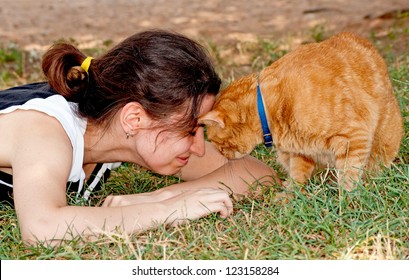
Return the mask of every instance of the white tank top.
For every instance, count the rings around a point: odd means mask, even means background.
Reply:
[[[36,98],[30,99],[24,103],[11,106],[0,110],[0,114],[4,114],[12,112],[18,109],[21,110],[35,110],[46,114],[55,118],[60,122],[67,134],[72,145],[73,153],[73,159],[68,181],[71,182],[76,182],[78,185],[77,194],[82,194],[83,198],[88,199],[90,194],[106,171],[117,167],[122,163],[105,163],[101,165],[99,170],[94,170],[92,182],[88,182],[87,190],[83,190],[84,182],[86,176],[83,170],[84,146],[84,135],[87,123],[86,119],[79,117],[76,113],[77,107],[76,103],[69,102],[62,96],[58,94],[54,94],[44,98]]]

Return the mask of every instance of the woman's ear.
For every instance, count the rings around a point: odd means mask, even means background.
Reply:
[[[130,102],[125,105],[122,109],[120,114],[120,118],[121,124],[126,134],[132,136],[134,135],[136,130],[140,128],[145,128],[149,126],[145,125],[148,123],[150,119],[146,112],[140,103],[136,102]]]

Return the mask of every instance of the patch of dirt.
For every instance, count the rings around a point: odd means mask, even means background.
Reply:
[[[381,32],[394,24],[398,15],[397,11],[409,11],[409,2],[405,0],[332,0],[259,0],[255,1],[241,0],[209,0],[203,1],[181,0],[50,0],[34,1],[30,0],[5,0],[0,7],[0,44],[12,42],[26,49],[47,47],[55,40],[63,38],[72,38],[86,48],[107,40],[118,41],[136,32],[152,28],[166,28],[185,34],[193,38],[202,38],[217,43],[244,41],[253,41],[260,37],[272,38],[312,32],[317,26],[325,26],[326,31],[350,30],[367,35],[371,32]]]

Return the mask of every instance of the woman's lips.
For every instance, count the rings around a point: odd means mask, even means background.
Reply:
[[[189,159],[189,156],[185,157],[177,157],[177,160],[184,166],[188,163]]]

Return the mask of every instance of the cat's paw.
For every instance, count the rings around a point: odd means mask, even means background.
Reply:
[[[347,192],[351,192],[357,188],[359,186],[360,182],[357,180],[352,179],[346,180],[342,178],[341,177],[338,181],[338,186],[343,189],[347,191]]]
[[[286,190],[293,190],[294,188],[297,184],[292,180],[287,180],[283,182],[282,185]]]
[[[285,189],[285,190],[289,191],[293,191],[299,189],[305,194],[306,192],[304,188],[303,189],[304,184],[291,179],[283,182],[282,185]]]
[[[288,204],[290,200],[294,199],[294,195],[290,192],[284,191],[282,192],[280,192],[275,195],[273,200],[274,202],[275,203],[280,205],[287,204]]]

